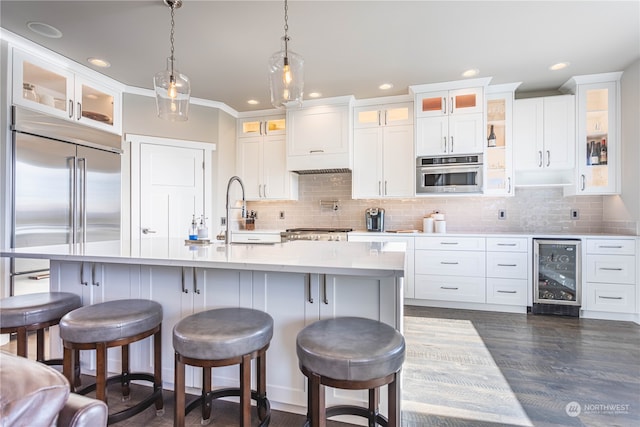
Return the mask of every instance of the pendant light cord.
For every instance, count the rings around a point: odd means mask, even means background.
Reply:
[[[285,60],[288,60],[288,40],[289,42],[288,31],[289,27],[288,26],[288,4],[287,0],[285,0],[284,4],[284,8],[285,16],[284,15],[285,23],[284,27],[285,33],[284,37],[285,51]]]
[[[171,30],[170,35],[171,57],[170,55],[171,63],[171,77],[175,76],[174,75],[174,60],[175,62],[174,53],[174,29],[175,23],[174,19],[175,7],[175,2],[170,4],[171,12]]]

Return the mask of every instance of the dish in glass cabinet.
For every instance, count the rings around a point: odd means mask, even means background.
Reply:
[[[92,120],[109,124],[112,124],[112,118],[107,115],[100,113],[89,111],[82,111],[82,116]]]

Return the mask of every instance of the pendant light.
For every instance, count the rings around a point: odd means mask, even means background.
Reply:
[[[304,79],[303,81],[303,69],[304,61],[301,56],[289,50],[288,23],[288,2],[285,0],[284,5],[284,37],[282,38],[283,46],[282,50],[272,55],[269,61],[269,72],[271,99],[272,105],[277,108],[285,108],[290,105],[302,105]]]
[[[186,121],[188,118],[188,113],[190,93],[190,85],[189,78],[178,71],[174,54],[174,11],[182,6],[182,0],[164,0],[165,4],[170,7],[171,13],[170,57],[167,60],[167,70],[156,73],[154,77],[154,87],[156,95],[157,113],[160,118],[172,121]]]

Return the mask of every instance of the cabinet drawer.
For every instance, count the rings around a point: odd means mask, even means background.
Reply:
[[[513,253],[509,252],[488,252],[486,256],[487,258],[487,277],[502,278],[527,279],[527,263],[528,257],[527,253],[517,252]]]
[[[281,243],[282,239],[280,233],[262,233],[258,232],[254,233],[235,233],[231,232],[231,239],[232,243]]]
[[[419,236],[421,237],[416,237],[415,248],[420,249],[456,250],[476,250],[485,251],[485,238],[457,237],[451,237],[439,236],[427,237]]]
[[[586,246],[586,250],[588,254],[598,254],[621,255],[635,255],[635,240],[601,239],[587,239]]]
[[[474,277],[440,276],[434,275],[416,275],[415,286],[415,298],[423,299],[483,303],[485,302],[485,279]]]
[[[487,279],[486,302],[490,304],[500,304],[526,306],[527,304],[527,280],[525,279],[520,280],[493,278]]]
[[[486,251],[502,251],[523,252],[527,252],[527,245],[528,239],[524,238],[486,238]]]
[[[635,284],[635,256],[603,255],[587,255],[586,265],[587,271],[587,282],[631,284]]]
[[[634,285],[607,284],[603,283],[586,283],[586,310],[626,313],[635,313],[635,295],[636,290]]]
[[[480,277],[485,277],[485,252],[463,251],[433,251],[417,250],[415,253],[415,268],[416,274],[423,274],[455,276]]]

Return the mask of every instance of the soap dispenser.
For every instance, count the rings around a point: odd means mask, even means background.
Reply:
[[[208,239],[208,229],[206,225],[206,219],[204,215],[202,215],[200,221],[200,223],[197,230],[197,236],[198,240],[201,240]]]
[[[197,240],[198,238],[198,226],[197,222],[195,218],[195,214],[194,213],[192,220],[189,230],[189,240]]]

